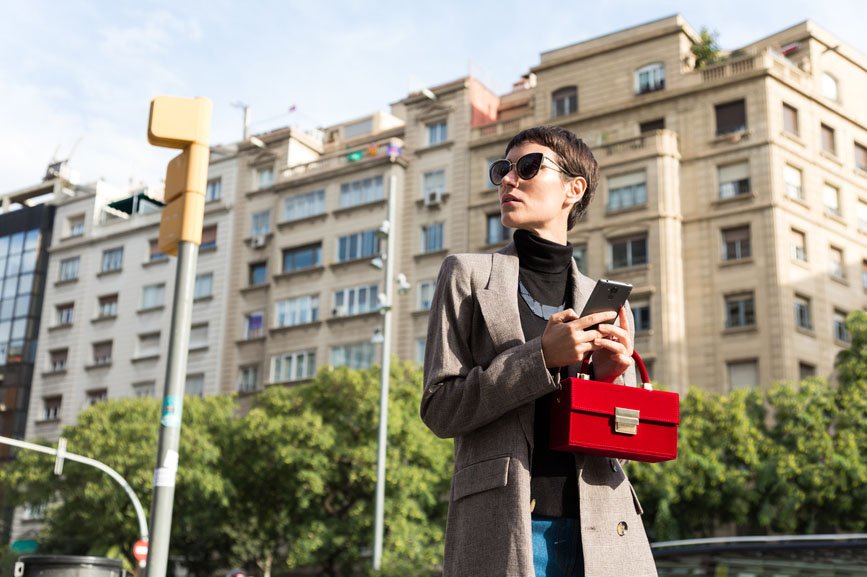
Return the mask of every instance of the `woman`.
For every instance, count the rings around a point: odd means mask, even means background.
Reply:
[[[578,317],[595,283],[578,272],[566,234],[588,208],[597,184],[598,166],[588,147],[570,131],[548,125],[521,131],[507,146],[505,160],[491,164],[491,179],[498,187],[503,225],[516,229],[513,243],[494,254],[450,255],[442,265],[430,314],[426,351],[421,418],[439,437],[453,437],[455,460],[445,544],[444,577],[588,575],[615,577],[657,575],[641,519],[641,508],[620,463],[614,459],[549,450],[548,435],[551,393],[557,389],[561,374],[575,375],[578,363],[588,354],[596,381],[636,383],[631,361],[634,327],[629,309]],[[616,324],[601,324],[595,331],[584,328],[616,318]]]

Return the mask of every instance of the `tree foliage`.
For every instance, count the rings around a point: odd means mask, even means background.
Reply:
[[[328,575],[345,575],[367,568],[372,547],[379,410],[379,368],[363,371],[324,368],[311,383],[293,388],[271,387],[260,395],[249,414],[237,417],[233,397],[185,398],[170,555],[181,557],[192,574],[203,577],[228,566],[245,566],[267,575],[271,570],[315,566]],[[418,418],[422,373],[411,364],[392,363],[390,383],[383,573],[398,575],[428,574],[440,564],[451,469],[451,443],[435,438]],[[138,539],[135,512],[125,492],[102,471],[68,461],[60,478],[53,475],[53,457],[21,450],[17,460],[0,472],[0,482],[17,504],[48,505],[39,552],[123,557],[132,568],[132,544]],[[150,398],[102,402],[79,415],[78,424],[63,430],[69,450],[104,462],[124,476],[149,511],[158,432],[159,402]]]
[[[695,58],[695,69],[701,69],[708,65],[719,61],[719,54],[720,48],[718,42],[718,31],[711,32],[703,26],[700,32],[700,41],[691,47],[691,51]]]
[[[704,537],[727,524],[734,524],[742,534],[865,531],[867,525],[867,438],[867,313],[858,310],[847,319],[847,328],[852,337],[851,347],[840,352],[837,359],[838,385],[832,388],[822,379],[810,378],[798,383],[780,383],[765,391],[735,391],[726,396],[709,394],[693,389],[682,402],[677,461],[655,464],[633,463],[629,472],[645,507],[645,524],[655,540]]]

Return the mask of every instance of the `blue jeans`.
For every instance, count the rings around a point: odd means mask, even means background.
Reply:
[[[532,542],[535,573],[536,577],[584,577],[583,553],[580,536],[580,524],[579,519],[532,516]]]

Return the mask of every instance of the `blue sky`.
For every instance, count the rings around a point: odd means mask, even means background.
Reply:
[[[242,112],[230,105],[239,100],[251,105],[254,133],[296,122],[324,126],[381,110],[405,96],[410,90],[463,77],[471,70],[496,92],[503,92],[530,67],[538,63],[540,53],[679,12],[697,30],[704,26],[717,31],[723,49],[733,49],[810,18],[866,55],[867,41],[863,32],[867,6],[865,0],[684,2],[636,0],[556,1],[552,0],[404,2],[248,1],[69,1],[65,2],[0,0],[0,194],[38,183],[54,153],[64,159],[78,142],[71,164],[85,182],[101,178],[118,185],[159,182],[174,152],[149,146],[145,138],[149,101],[155,95],[208,96],[214,103],[211,143],[228,143],[241,138]],[[297,106],[294,116],[287,114],[291,105]]]

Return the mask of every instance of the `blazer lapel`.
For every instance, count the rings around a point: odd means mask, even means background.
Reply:
[[[477,291],[476,296],[487,328],[491,337],[494,348],[498,354],[507,349],[525,342],[519,314],[517,295],[519,262],[516,255],[506,253],[506,249],[511,248],[511,244],[500,252],[492,254],[492,267],[488,283],[485,289]]]

